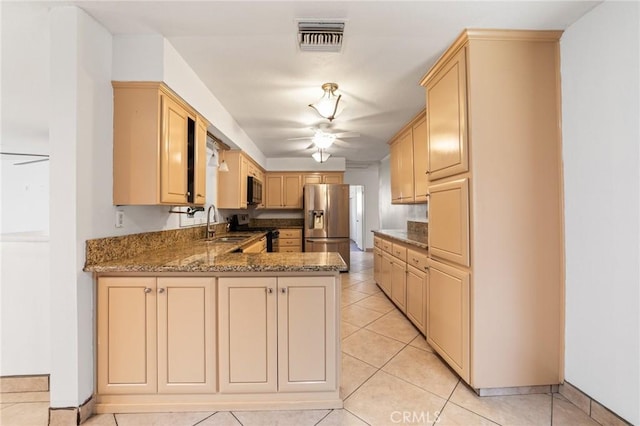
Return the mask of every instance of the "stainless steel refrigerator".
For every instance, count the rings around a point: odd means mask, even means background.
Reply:
[[[350,258],[349,184],[305,184],[304,189],[304,212],[305,216],[304,233],[304,252],[338,252],[347,264],[349,270]]]

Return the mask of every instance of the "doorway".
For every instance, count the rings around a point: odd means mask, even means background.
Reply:
[[[350,185],[350,237],[360,251],[365,251],[364,239],[365,233],[364,208],[364,185]]]

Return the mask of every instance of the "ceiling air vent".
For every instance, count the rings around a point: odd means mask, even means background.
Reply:
[[[344,30],[344,22],[307,21],[302,22],[298,22],[298,42],[301,51],[338,52],[341,50]]]

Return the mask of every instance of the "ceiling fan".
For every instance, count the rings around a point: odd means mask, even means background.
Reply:
[[[321,149],[325,150],[330,147],[335,143],[336,143],[342,147],[348,148],[347,143],[341,139],[350,138],[355,138],[360,137],[360,133],[354,132],[342,132],[332,133],[325,130],[325,128],[317,127],[310,129],[314,131],[313,135],[302,137],[290,138],[286,139],[291,141],[300,140],[311,140],[311,144],[304,149]]]

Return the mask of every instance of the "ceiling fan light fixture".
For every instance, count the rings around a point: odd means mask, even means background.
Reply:
[[[336,140],[336,136],[332,134],[323,132],[322,130],[317,130],[313,136],[312,141],[317,148],[321,149],[325,149],[330,147]]]
[[[325,152],[321,149],[312,154],[312,158],[317,162],[322,163],[326,162],[330,155],[329,153]]]
[[[313,108],[322,117],[327,119],[331,122],[344,110],[344,102],[340,103],[341,97],[343,96],[335,93],[339,86],[335,83],[326,83],[322,85],[322,89],[324,92],[322,98],[313,104],[309,104],[309,107]]]

